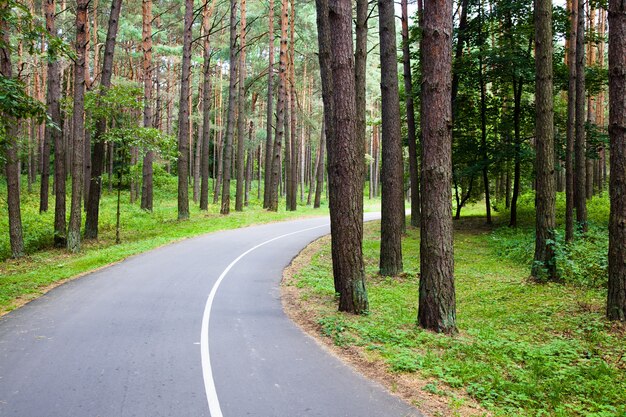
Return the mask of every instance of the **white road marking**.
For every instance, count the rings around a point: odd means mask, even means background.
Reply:
[[[212,306],[216,293],[221,283],[230,270],[244,257],[251,252],[265,245],[277,240],[296,234],[312,230],[329,226],[328,223],[323,225],[309,228],[281,235],[261,243],[253,247],[240,255],[228,265],[219,277],[213,286],[207,300],[203,316],[201,332],[201,356],[204,384],[210,413],[211,417],[223,417],[215,386],[210,359],[209,344],[209,325]]]

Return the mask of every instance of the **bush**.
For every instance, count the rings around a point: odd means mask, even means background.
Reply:
[[[557,226],[555,246],[558,274],[565,282],[588,287],[606,287],[608,278],[608,236],[607,227],[610,205],[607,193],[600,195],[588,201],[587,206],[588,210],[589,232],[584,236],[576,235],[574,241],[567,245],[565,244],[563,227],[565,206],[565,197],[563,193],[559,193],[557,197]],[[522,220],[518,228],[503,227],[494,231],[491,236],[492,245],[497,255],[525,265],[530,269],[533,261],[534,251],[535,230],[532,224],[534,220],[534,194],[526,193],[520,197],[518,211]]]

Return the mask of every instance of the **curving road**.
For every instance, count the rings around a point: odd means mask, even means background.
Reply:
[[[30,417],[203,416],[219,417],[378,416],[422,416],[418,411],[385,392],[380,386],[367,380],[326,352],[290,322],[282,311],[278,287],[283,269],[300,250],[314,239],[329,232],[327,218],[293,221],[221,232],[187,240],[143,254],[66,284],[0,319],[0,416]]]

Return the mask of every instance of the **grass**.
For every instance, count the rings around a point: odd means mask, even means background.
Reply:
[[[379,223],[366,224],[364,248],[370,309],[368,316],[354,316],[337,312],[331,269],[330,249],[326,244],[298,274],[291,283],[300,289],[300,298],[313,307],[319,332],[339,347],[359,350],[374,360],[381,361],[387,373],[416,377],[427,382],[420,390],[449,399],[450,415],[461,415],[461,406],[471,398],[476,401],[489,413],[496,416],[582,416],[591,417],[626,416],[624,397],[626,390],[626,347],[624,326],[612,325],[604,319],[605,290],[601,285],[561,284],[539,284],[528,282],[529,268],[528,255],[502,256],[502,231],[485,228],[478,208],[464,211],[471,214],[455,224],[455,271],[459,336],[449,337],[422,330],[416,326],[419,260],[419,232],[410,229],[403,241],[405,273],[398,277],[382,278],[377,273],[379,242]],[[532,245],[532,226],[527,224],[516,234],[519,245]]]
[[[277,213],[267,212],[261,208],[261,204],[256,198],[256,187],[252,187],[250,205],[241,212],[234,212],[234,189],[233,187],[231,215],[225,216],[219,215],[219,205],[210,205],[208,212],[201,212],[195,203],[190,200],[190,219],[186,221],[177,221],[176,179],[161,175],[156,177],[154,211],[150,213],[141,210],[138,202],[130,205],[128,192],[122,193],[121,226],[121,244],[115,244],[115,217],[116,193],[105,192],[101,201],[99,239],[95,241],[85,241],[80,253],[72,255],[63,249],[52,248],[54,199],[50,203],[51,211],[39,215],[38,209],[39,197],[37,192],[28,193],[24,186],[22,193],[22,215],[27,256],[17,260],[9,259],[10,252],[6,211],[6,184],[0,185],[0,231],[0,287],[0,315],[40,295],[50,286],[79,275],[174,241],[211,232],[305,216],[325,215],[329,212],[324,202],[321,209],[314,209],[301,204],[296,212],[286,212],[282,203]],[[32,190],[39,190],[36,183]],[[370,208],[375,208],[375,201]]]

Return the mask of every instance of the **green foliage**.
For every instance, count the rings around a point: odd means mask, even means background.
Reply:
[[[554,243],[558,274],[563,281],[583,287],[596,288],[605,288],[608,280],[608,236],[607,229],[609,210],[608,195],[599,195],[588,201],[589,231],[584,237],[577,233],[574,240],[569,244],[564,243],[564,231],[560,228],[556,230],[556,239]],[[520,227],[514,228],[502,227],[493,232],[490,239],[496,255],[529,268],[533,261],[535,232],[533,227],[534,213],[534,193],[524,193],[518,201],[518,215],[520,219]],[[557,199],[557,220],[562,227],[564,221],[565,203],[564,194],[560,193]]]
[[[26,91],[26,85],[21,81],[15,78],[11,78],[0,75],[0,113],[3,115],[1,119],[0,128],[3,132],[11,118],[16,120],[29,118],[33,118],[40,123],[45,121],[47,117],[44,104],[28,95]]]
[[[138,125],[140,121],[136,114],[143,108],[143,89],[141,85],[137,83],[119,79],[112,87],[108,89],[102,94],[101,88],[94,90],[85,92],[85,109],[87,114],[91,115],[88,126],[91,131],[95,131],[95,122],[100,119],[104,119],[118,127],[126,127]]]

